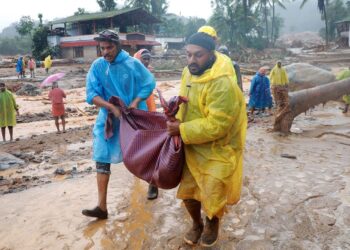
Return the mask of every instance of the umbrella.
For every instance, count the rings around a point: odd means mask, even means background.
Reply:
[[[47,77],[40,85],[40,87],[48,86],[49,85],[54,82],[59,80],[65,76],[65,73],[55,73],[57,74],[53,74]]]

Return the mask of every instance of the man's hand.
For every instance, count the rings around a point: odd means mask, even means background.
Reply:
[[[167,121],[167,130],[170,136],[171,135],[173,136],[180,135],[180,130],[179,125],[180,127],[180,121],[178,120],[174,121]]]
[[[19,116],[20,115],[19,110],[16,110],[17,116]]]
[[[115,117],[119,118],[121,116],[121,112],[120,112],[119,108],[118,108],[115,106],[111,104],[109,108],[109,111],[112,112]]]
[[[138,97],[136,98],[135,98],[129,106],[129,108],[135,108],[136,109],[137,108],[139,103],[141,100],[142,99]]]

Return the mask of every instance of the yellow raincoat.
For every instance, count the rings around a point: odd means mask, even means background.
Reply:
[[[45,70],[46,68],[50,69],[52,65],[52,60],[50,55],[49,55],[45,58],[44,63]]]
[[[346,70],[344,70],[340,72],[336,79],[339,80],[343,80],[347,78],[350,78],[350,70],[348,69]],[[350,105],[350,93],[349,95],[345,95],[344,94],[343,99],[345,103]]]
[[[200,201],[204,210],[209,218],[216,216],[220,218],[223,214],[226,204],[234,204],[239,202],[242,182],[243,151],[245,140],[247,121],[245,102],[242,92],[234,81],[230,67],[232,68],[232,62],[228,63],[220,53],[216,53],[217,59],[212,67],[199,76],[191,75],[187,67],[183,71],[180,94],[189,98],[188,106],[181,105],[177,118],[181,120],[180,133],[185,144],[185,153],[186,161],[182,179],[176,196],[180,199],[194,199]]]
[[[286,71],[283,67],[279,68],[276,64],[270,73],[269,78],[270,78],[270,82],[271,86],[278,85],[286,85],[289,83],[288,76]]]
[[[10,91],[6,90],[4,92],[0,92],[0,127],[15,126],[16,124],[16,111],[18,107],[16,103],[15,99],[13,95]]]

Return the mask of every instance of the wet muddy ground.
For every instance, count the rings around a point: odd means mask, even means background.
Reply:
[[[68,113],[67,134],[56,134],[53,121],[49,118],[50,106],[44,99],[46,94],[34,97],[16,97],[22,108],[19,124],[14,128],[17,141],[0,144],[0,151],[11,154],[25,162],[20,166],[0,171],[0,249],[191,249],[183,243],[182,237],[190,225],[190,220],[181,202],[175,198],[177,190],[161,190],[158,200],[150,201],[146,200],[147,184],[133,177],[122,164],[113,165],[108,194],[109,219],[101,222],[81,215],[81,209],[94,207],[97,199],[94,166],[91,160],[91,129],[97,111],[84,103],[84,88],[68,88],[67,107],[71,109]],[[289,136],[266,132],[271,125],[272,117],[256,115],[254,121],[249,124],[244,161],[244,184],[241,202],[229,208],[221,224],[220,239],[215,249],[350,249],[350,115],[342,115],[339,102],[330,102],[323,106],[317,106],[311,111],[296,118]],[[157,83],[167,96],[175,95],[178,90],[178,80]]]

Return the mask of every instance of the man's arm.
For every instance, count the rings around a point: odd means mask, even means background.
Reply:
[[[106,101],[102,98],[99,96],[95,96],[93,99],[93,104],[94,104],[99,107],[103,107],[105,108],[114,114],[114,116],[119,117],[120,117],[121,114],[119,108],[118,108],[112,104]]]

